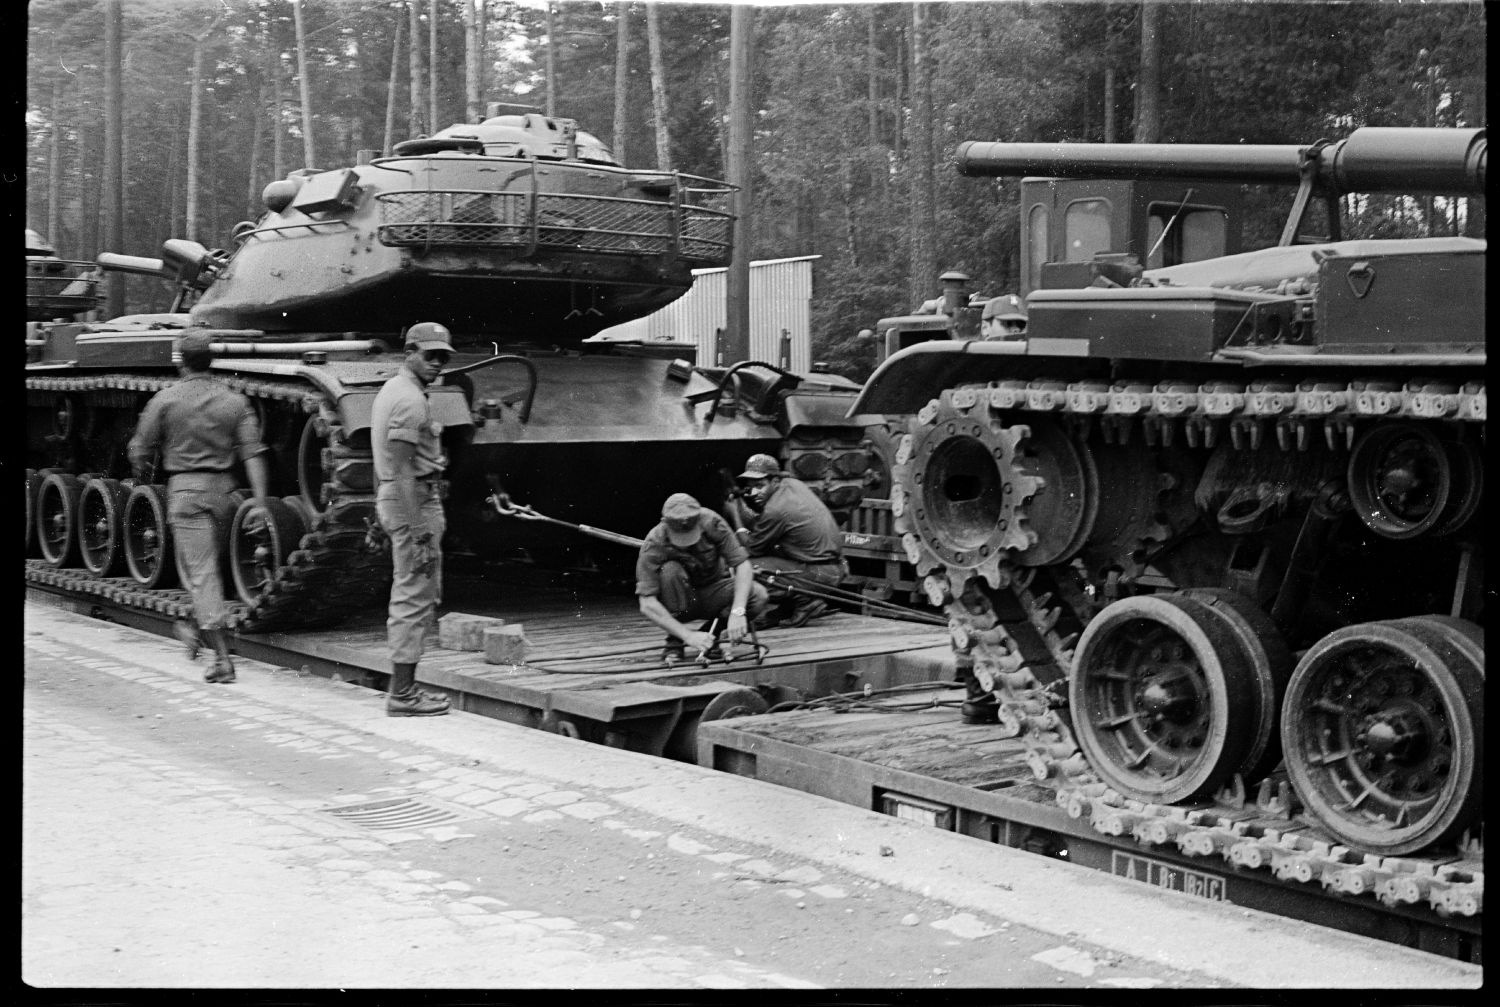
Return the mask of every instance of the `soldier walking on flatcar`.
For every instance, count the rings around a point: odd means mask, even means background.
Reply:
[[[145,406],[127,450],[137,477],[141,479],[159,450],[167,478],[169,522],[172,528],[177,563],[192,598],[196,627],[179,622],[176,632],[186,645],[190,659],[196,659],[201,642],[207,642],[216,653],[215,665],[204,674],[207,683],[233,683],[236,675],[223,625],[226,610],[219,561],[227,496],[237,487],[232,469],[237,461],[243,462],[256,505],[264,507],[270,478],[256,416],[247,398],[208,376],[214,353],[207,335],[187,334],[177,342],[181,380],[157,393]]]
[[[434,716],[448,713],[448,699],[416,688],[415,671],[423,650],[423,636],[434,620],[441,595],[442,558],[441,542],[446,526],[442,505],[440,479],[447,464],[441,442],[442,425],[433,419],[427,391],[453,353],[448,328],[435,322],[413,324],[405,338],[405,359],[399,372],[384,384],[372,407],[371,436],[377,488],[376,505],[380,523],[392,542],[393,580],[388,608],[387,635],[392,669],[386,707],[389,716]]]

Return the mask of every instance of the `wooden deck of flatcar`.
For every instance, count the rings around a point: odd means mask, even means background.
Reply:
[[[489,664],[481,652],[448,650],[432,635],[418,668],[418,683],[445,692],[458,709],[616,745],[691,760],[694,756],[692,733],[699,720],[755,712],[772,703],[861,689],[954,677],[945,626],[834,611],[803,627],[779,627],[757,633],[763,653],[744,640],[725,659],[705,664],[690,660],[670,667],[662,663],[663,633],[642,619],[634,596],[619,590],[610,592],[569,577],[511,568],[501,571],[457,565],[445,575],[445,599],[439,611],[490,617],[521,628],[527,644],[524,664]],[[327,629],[236,634],[234,649],[248,657],[383,689],[390,671],[386,647],[385,613],[377,608]],[[171,611],[113,600],[103,589],[113,582],[79,576],[61,581],[41,570],[27,589],[70,601],[95,614],[169,634]]]

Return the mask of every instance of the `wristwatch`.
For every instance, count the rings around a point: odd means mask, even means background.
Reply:
[[[746,613],[746,609],[742,607],[735,607],[730,610],[731,616],[744,616]]]

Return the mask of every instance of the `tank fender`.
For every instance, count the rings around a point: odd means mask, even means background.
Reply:
[[[946,388],[963,383],[983,383],[1004,378],[1014,369],[1015,358],[1027,353],[1026,341],[966,341],[934,340],[915,344],[899,351],[885,360],[869,379],[849,410],[850,421],[859,414],[892,414],[915,413]]]
[[[826,391],[822,392],[797,390],[784,394],[782,401],[778,426],[784,427],[783,434],[800,427],[841,428],[861,428],[879,419],[872,417],[863,417],[850,412],[855,396],[846,392]]]

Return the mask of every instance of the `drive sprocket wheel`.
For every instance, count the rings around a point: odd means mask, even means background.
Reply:
[[[1008,557],[1037,545],[1038,535],[1026,527],[1023,507],[1043,485],[1023,466],[1017,451],[1030,432],[1026,425],[1006,425],[992,412],[986,388],[967,387],[945,390],[913,417],[910,433],[897,451],[891,509],[910,561],[923,576],[941,567],[957,585],[976,573],[992,588],[1003,587],[1001,565]]]

